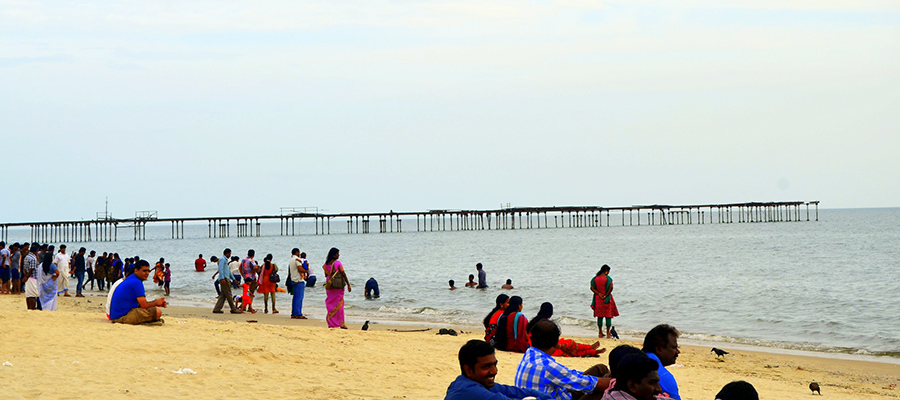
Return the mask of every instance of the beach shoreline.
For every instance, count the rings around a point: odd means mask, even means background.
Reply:
[[[459,336],[436,335],[437,329],[427,325],[371,323],[369,332],[360,331],[358,323],[350,323],[350,330],[326,329],[321,319],[293,320],[284,315],[257,314],[251,315],[212,314],[207,308],[172,306],[164,310],[165,324],[142,326],[111,325],[104,316],[102,297],[61,298],[58,312],[25,311],[22,296],[0,296],[0,323],[11,337],[29,338],[24,347],[12,341],[0,341],[0,361],[11,364],[0,369],[7,383],[3,391],[13,398],[92,398],[101,393],[113,398],[190,397],[197,399],[221,398],[224,394],[285,397],[292,388],[303,392],[305,398],[322,399],[335,397],[334,381],[339,381],[341,397],[363,399],[442,398],[448,385],[459,373],[456,352],[465,341],[482,337],[480,328],[445,326],[459,331]],[[744,379],[754,384],[762,398],[805,399],[811,394],[806,385],[818,381],[826,394],[858,399],[900,397],[900,389],[891,389],[891,384],[900,386],[900,375],[896,364],[727,349],[732,352],[721,362],[707,348],[683,344],[681,357],[672,369],[685,399],[710,399],[727,382]],[[500,372],[496,381],[511,385],[521,354],[499,352]],[[75,378],[79,392],[71,392],[66,385],[42,385],[41,379],[62,373]],[[567,358],[559,360],[570,368],[583,369],[608,360],[603,356],[596,358]],[[637,341],[604,339],[600,342],[608,349],[623,343],[639,346]],[[136,379],[117,379],[121,376],[132,376]],[[575,338],[588,344],[592,339]]]

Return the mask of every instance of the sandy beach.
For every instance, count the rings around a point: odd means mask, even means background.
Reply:
[[[191,398],[196,400],[228,398],[389,399],[442,399],[448,384],[459,374],[456,352],[466,340],[481,337],[481,332],[465,327],[449,327],[465,332],[458,336],[436,335],[436,329],[412,332],[416,327],[373,324],[368,332],[352,324],[350,330],[326,329],[322,320],[293,321],[285,315],[216,315],[204,308],[170,307],[164,311],[164,325],[129,326],[109,324],[103,312],[104,297],[60,298],[59,312],[26,311],[23,297],[0,296],[0,373],[0,391],[6,399],[112,399]],[[811,394],[807,386],[812,380],[821,383],[822,395],[830,398],[877,399],[900,397],[900,375],[900,366],[895,364],[734,350],[721,362],[707,348],[684,346],[676,367],[670,368],[678,380],[683,399],[711,399],[724,384],[741,378],[754,384],[763,399],[808,399]],[[511,384],[521,354],[498,352],[499,368],[498,383]],[[604,357],[560,360],[571,368],[582,369],[608,360]],[[625,341],[603,340],[603,345],[609,349]]]

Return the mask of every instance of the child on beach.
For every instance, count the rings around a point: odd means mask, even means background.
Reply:
[[[170,264],[166,262],[164,272],[164,285],[165,293],[167,297],[170,295],[170,289],[171,277]]]

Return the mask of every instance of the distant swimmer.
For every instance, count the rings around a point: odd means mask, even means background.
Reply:
[[[365,285],[365,297],[368,299],[379,298],[380,294],[379,287],[377,281],[372,277],[367,281]]]
[[[455,281],[451,279],[448,283],[449,283],[449,290],[456,290],[457,288],[455,286]]]
[[[472,274],[471,273],[468,277],[468,282],[464,285],[467,287],[475,287],[478,285],[474,280],[474,275]]]
[[[503,289],[514,289],[514,287],[512,284],[512,283],[511,279],[507,279],[505,284],[500,287]]]
[[[486,283],[486,273],[483,267],[482,263],[477,263],[476,268],[478,272],[478,284],[477,288],[483,289],[489,287]]]

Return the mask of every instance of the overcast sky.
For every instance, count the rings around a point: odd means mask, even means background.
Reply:
[[[114,217],[132,217],[137,210],[157,210],[160,217],[277,214],[280,207],[317,206],[331,212],[357,212],[495,208],[508,202],[514,206],[671,204],[819,200],[823,208],[900,206],[900,1],[415,1],[108,1],[98,2],[0,1],[0,134],[4,150],[1,222],[91,219],[108,198]]]

